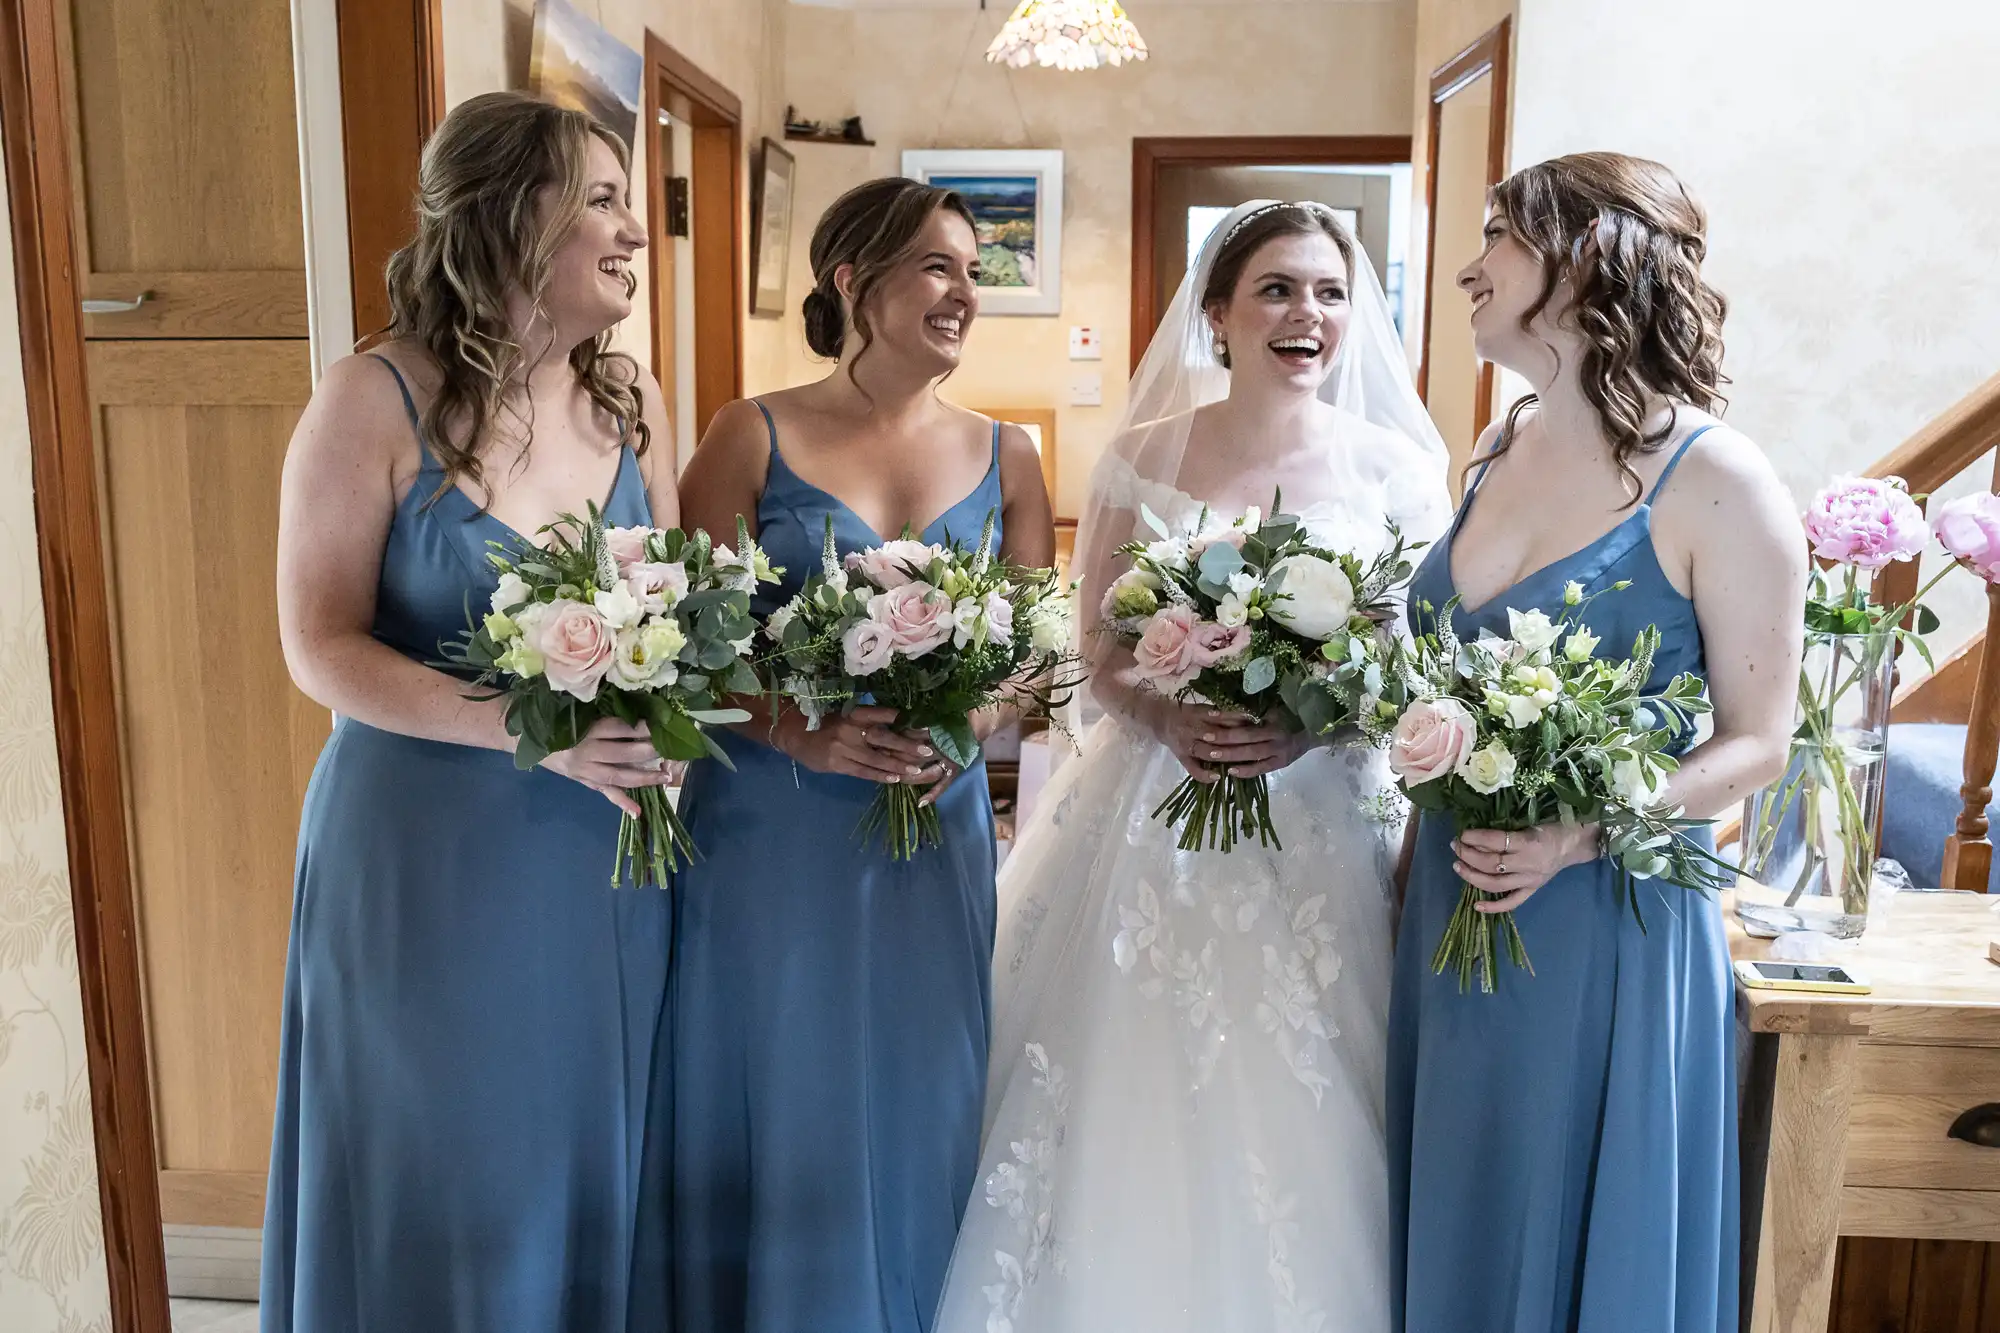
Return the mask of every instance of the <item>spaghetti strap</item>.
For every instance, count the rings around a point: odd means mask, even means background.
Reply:
[[[991,441],[991,458],[988,471],[998,467],[1000,452],[1000,439],[1001,423],[996,419],[992,424]]]
[[[1646,499],[1646,505],[1653,506],[1678,465],[1691,446],[1704,434],[1713,428],[1713,423],[1703,425],[1689,435],[1672,456],[1651,490]]]
[[[370,357],[384,365],[394,378],[403,401],[412,430],[419,444],[421,466],[426,471],[441,471],[441,467],[429,446],[422,427],[420,416],[404,375],[389,359],[376,353],[367,353]]]
[[[759,399],[752,399],[752,403],[756,406],[766,423],[771,453],[775,456],[779,456],[778,444],[774,418],[764,403]]]

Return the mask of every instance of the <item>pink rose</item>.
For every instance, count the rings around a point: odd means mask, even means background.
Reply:
[[[1196,626],[1193,637],[1193,650],[1197,666],[1204,668],[1226,662],[1247,650],[1252,636],[1248,624],[1228,627],[1209,621]]]
[[[915,658],[932,651],[950,638],[955,624],[953,601],[947,594],[925,582],[914,580],[875,595],[869,600],[869,617],[887,628],[894,650],[905,657]]]
[[[1935,535],[1946,551],[1990,583],[2000,583],[2000,495],[1981,493],[1952,501],[1941,507],[1934,524]]]
[[[848,570],[858,572],[877,587],[885,589],[897,588],[924,578],[933,559],[942,553],[941,547],[914,540],[894,540],[868,550],[849,554],[845,562]]]
[[[1399,718],[1392,734],[1389,764],[1393,773],[1408,786],[1420,785],[1453,772],[1475,750],[1478,727],[1470,712],[1456,699],[1442,698],[1434,700],[1420,700],[1410,705]]]
[[[654,530],[646,527],[625,527],[621,528],[607,528],[604,533],[605,545],[622,573],[629,574],[629,567],[647,559],[646,544]]]
[[[1929,536],[1923,516],[1899,477],[1885,479],[1844,477],[1836,479],[1815,496],[1804,517],[1805,529],[1813,553],[1821,558],[1863,569],[1876,570],[1892,562],[1912,559],[1920,554]]]
[[[645,615],[659,615],[685,597],[689,588],[689,581],[684,562],[650,562],[642,560],[628,565],[621,564],[621,569]]]
[[[892,657],[894,646],[891,635],[886,626],[875,621],[863,619],[850,626],[843,636],[844,669],[849,676],[862,677],[872,674],[888,665]]]
[[[1202,668],[1195,635],[1202,623],[1191,607],[1172,605],[1160,610],[1147,619],[1139,641],[1133,650],[1135,662],[1134,676],[1143,681],[1153,681],[1177,690],[1189,684]]]
[[[536,641],[531,645],[543,655],[546,675],[551,687],[589,703],[595,699],[601,681],[614,662],[615,635],[607,619],[593,607],[569,600],[559,600],[549,605],[548,615],[538,618],[532,633]]]
[[[1195,539],[1189,546],[1189,559],[1198,563],[1203,552],[1216,542],[1222,542],[1235,548],[1240,552],[1250,534],[1241,528],[1231,528],[1215,534]]]

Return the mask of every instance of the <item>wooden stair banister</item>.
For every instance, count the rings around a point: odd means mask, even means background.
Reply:
[[[1937,672],[1911,689],[1898,690],[1892,717],[1898,720],[1938,720],[1939,704],[1966,698],[1970,682],[1960,810],[1945,846],[1941,887],[1984,892],[1988,888],[1993,850],[1986,814],[2000,751],[2000,661],[1987,649],[2000,639],[2000,587],[1989,587],[1987,627]],[[1925,495],[1948,482],[1989,452],[1995,452],[1994,490],[2000,486],[2000,374],[1993,375],[1867,470],[1871,477],[1901,476],[1914,494]],[[1879,603],[1894,605],[1915,595],[1921,580],[1921,558],[1887,566],[1876,578],[1874,592]]]

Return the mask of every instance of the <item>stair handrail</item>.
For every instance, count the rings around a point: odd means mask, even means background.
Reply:
[[[2000,638],[2000,584],[1989,588],[1987,626],[1974,651],[1978,654],[1968,716],[1960,811],[1945,846],[1941,887],[1983,892],[1989,887],[1993,850],[1986,812],[1992,798],[1996,763],[2000,763],[2000,661],[1990,649]],[[1994,490],[2000,491],[2000,386],[1998,372],[1950,406],[1867,470],[1868,477],[1901,477],[1915,496],[1923,497],[1960,474],[1990,451],[1995,453]],[[1920,586],[1921,558],[1889,565],[1877,575],[1872,592],[1879,604],[1896,605],[1914,596]]]

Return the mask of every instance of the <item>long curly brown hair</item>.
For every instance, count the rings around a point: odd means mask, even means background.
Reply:
[[[1634,504],[1644,492],[1631,458],[1658,449],[1673,434],[1677,412],[1657,431],[1644,430],[1650,403],[1660,397],[1711,412],[1725,407],[1721,366],[1727,301],[1700,273],[1707,252],[1705,211],[1674,173],[1658,162],[1606,151],[1562,156],[1521,170],[1491,189],[1490,200],[1514,236],[1542,265],[1544,280],[1538,298],[1521,317],[1523,330],[1547,307],[1561,284],[1568,282],[1571,297],[1562,319],[1585,343],[1579,372],[1583,392],[1597,411]],[[1502,452],[1511,444],[1520,414],[1537,400],[1530,394],[1511,408],[1493,453]]]
[[[424,148],[420,166],[414,239],[390,258],[386,274],[392,317],[380,338],[413,340],[426,348],[442,379],[423,415],[420,430],[445,472],[440,492],[467,478],[485,489],[478,449],[508,416],[520,424],[524,449],[532,442],[533,420],[509,399],[508,388],[528,357],[508,319],[509,295],[524,291],[541,317],[552,260],[585,210],[589,145],[593,136],[606,144],[629,172],[629,154],[618,136],[586,115],[521,93],[497,92],[471,98],[451,111]],[[628,355],[609,351],[610,330],[568,352],[568,362],[593,402],[618,421],[621,441],[643,454],[651,435],[641,416],[637,363]],[[538,198],[549,186],[556,189],[555,207],[539,217]],[[628,296],[637,280],[627,274]]]

